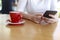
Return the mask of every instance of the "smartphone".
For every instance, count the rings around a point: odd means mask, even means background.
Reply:
[[[56,11],[47,10],[44,14],[43,16],[49,18],[53,18],[49,16],[49,14],[54,15],[58,12]]]

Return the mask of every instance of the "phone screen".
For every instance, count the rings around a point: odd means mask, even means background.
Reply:
[[[49,18],[53,18],[49,16],[49,14],[54,15],[58,12],[56,11],[49,11],[49,10],[45,12],[43,16]]]

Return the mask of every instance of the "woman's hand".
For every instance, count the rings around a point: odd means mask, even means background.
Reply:
[[[41,23],[42,19],[43,20],[47,23],[55,23],[56,21],[55,17],[54,17],[55,16],[50,14],[49,16],[53,17],[52,18],[47,18],[42,16],[44,15],[40,14],[34,14],[36,15],[28,14],[24,14],[23,12],[23,18],[30,20],[36,23]]]
[[[21,14],[22,14],[24,19],[27,19],[32,21],[36,23],[40,23],[41,22],[41,18],[42,14],[33,14],[35,15],[30,14],[26,14],[22,12]]]
[[[53,15],[49,14],[50,17],[53,17],[51,18],[47,18],[42,16],[42,20],[43,20],[47,23],[55,23],[57,21],[55,17],[55,15]]]
[[[34,15],[33,17],[32,15],[31,21],[32,21],[39,24],[41,21],[41,16],[38,16]]]
[[[42,20],[41,21],[41,17],[44,15],[40,14],[36,14],[31,17],[31,21],[32,21],[39,24]]]

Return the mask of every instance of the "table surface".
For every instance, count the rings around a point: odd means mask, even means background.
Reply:
[[[27,21],[22,25],[7,25],[6,20],[9,19],[9,15],[3,14],[4,15],[0,14],[0,40],[52,40],[59,37],[56,35],[56,34],[58,30],[57,31],[58,28],[57,27],[59,22],[53,24],[43,25],[34,23],[28,20],[24,20]],[[58,40],[60,40],[59,38]],[[60,30],[59,31],[60,33]],[[58,35],[59,35],[59,34],[58,33]],[[56,36],[56,37],[55,38],[55,36]],[[57,40],[58,39],[56,39],[56,40]]]

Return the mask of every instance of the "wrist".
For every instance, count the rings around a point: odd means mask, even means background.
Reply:
[[[26,19],[31,20],[33,16],[34,15],[27,14]]]

